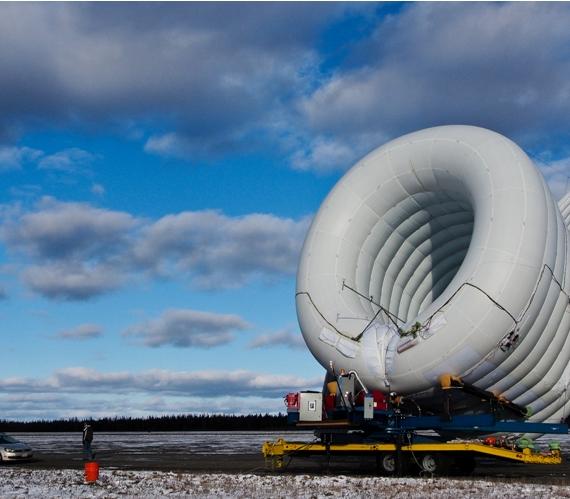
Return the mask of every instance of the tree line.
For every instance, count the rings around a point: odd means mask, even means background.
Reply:
[[[187,414],[185,415],[174,415],[152,416],[141,418],[127,417],[83,418],[73,418],[54,420],[13,421],[0,419],[0,432],[66,432],[81,431],[85,422],[91,424],[95,431],[116,432],[136,431],[141,432],[166,431],[280,431],[293,429],[287,423],[287,417],[282,414],[275,415],[267,414],[234,415],[214,414],[203,414],[197,415]],[[564,421],[570,425],[570,416]]]
[[[241,431],[286,430],[291,428],[287,426],[287,419],[285,415],[258,414],[242,415],[204,414],[196,415],[182,415],[149,416],[144,418],[124,417],[108,417],[93,419],[72,418],[55,420],[42,420],[18,421],[0,420],[0,432],[56,432],[81,431],[85,422],[91,424],[95,431],[117,432],[136,431],[142,432],[165,431]]]

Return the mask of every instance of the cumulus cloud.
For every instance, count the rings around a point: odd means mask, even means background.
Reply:
[[[553,195],[558,199],[562,198],[570,189],[570,156],[553,161],[545,161],[537,160],[536,163],[543,175]]]
[[[97,157],[93,154],[85,150],[77,148],[72,148],[66,149],[47,155],[44,151],[28,147],[4,146],[0,146],[0,172],[11,170],[19,170],[28,164],[33,164],[39,169],[53,172],[66,173],[81,173],[86,174],[90,173],[90,168]]]
[[[245,329],[249,326],[247,322],[237,315],[217,314],[186,309],[171,309],[164,312],[160,317],[131,326],[124,332],[124,336],[138,338],[145,346],[154,347],[170,345],[176,347],[194,347],[207,348],[226,344],[233,340],[233,331]]]
[[[0,58],[2,62],[0,106],[0,129],[22,127],[47,121],[68,125],[91,123],[116,125],[118,121],[129,123],[139,120],[167,123],[182,137],[189,148],[215,150],[207,144],[229,145],[247,129],[251,130],[271,122],[275,114],[285,107],[282,97],[298,88],[303,80],[303,70],[315,58],[312,46],[323,28],[344,7],[333,4],[223,4],[149,4],[136,9],[126,5],[59,4],[50,6],[5,4],[0,7]],[[169,154],[171,149],[162,147],[154,151]]]
[[[243,370],[225,371],[221,370],[201,371],[182,371],[150,370],[137,373],[123,372],[102,372],[82,367],[71,367],[58,370],[46,378],[29,378],[17,377],[0,379],[0,391],[7,393],[39,393],[50,394],[81,393],[133,393],[193,396],[215,397],[229,395],[240,396],[279,397],[287,390],[296,390],[316,387],[322,383],[322,378],[305,378],[293,375],[269,374]]]
[[[162,134],[151,135],[144,144],[144,151],[150,154],[161,156],[190,160],[191,159],[198,159],[201,161],[205,161],[218,158],[229,152],[234,154],[243,150],[243,137],[248,133],[237,129],[224,135],[218,137],[214,136],[210,137],[206,140],[200,136],[194,136],[181,132],[170,132]],[[251,148],[254,148],[255,138],[251,138],[248,143]],[[248,129],[247,124],[243,128]]]
[[[134,257],[138,264],[152,269],[161,274],[170,274],[184,271],[191,274],[196,285],[203,288],[224,288],[242,285],[249,279],[257,275],[276,276],[292,274],[295,270],[300,249],[309,223],[306,218],[298,221],[266,214],[252,214],[239,217],[229,217],[217,211],[197,211],[165,216],[145,229],[140,241],[134,250]]]
[[[13,210],[5,217],[0,236],[12,252],[19,252],[32,259],[33,263],[26,266],[22,274],[23,281],[33,290],[49,298],[71,300],[84,300],[111,290],[119,286],[124,280],[124,272],[120,271],[120,264],[116,261],[124,251],[130,230],[134,228],[137,222],[134,217],[126,213],[96,208],[82,203],[64,203],[45,197],[39,203],[30,213]]]
[[[53,395],[32,394],[23,396],[0,394],[0,408],[4,419],[16,420],[56,419],[73,417],[82,418],[99,418],[129,415],[135,417],[160,416],[166,414],[202,414],[206,413],[225,414],[278,413],[285,409],[281,397],[271,398],[245,395],[212,397],[179,395],[167,396],[153,394],[149,396],[127,396],[123,393],[117,394],[75,394]]]
[[[17,170],[21,169],[25,163],[37,161],[35,160],[42,156],[43,152],[29,147],[22,147],[4,146],[0,148],[0,171]]]
[[[19,248],[34,256],[51,260],[66,260],[76,257],[90,258],[102,254],[124,243],[124,234],[135,225],[135,219],[127,213],[95,208],[87,204],[79,203],[65,203],[46,197],[41,200],[36,210],[9,221],[2,229],[2,237],[11,246]]]
[[[345,169],[349,167],[357,154],[358,149],[335,140],[318,137],[307,151],[302,149],[293,154],[291,161],[293,168],[300,170],[316,170],[322,172],[328,172],[340,169]]]
[[[330,169],[330,160],[322,161],[323,144],[335,144],[328,149],[341,151],[341,156],[350,157],[346,151],[354,150],[354,158],[391,137],[428,126],[462,123],[487,127],[509,135],[527,147],[557,139],[570,126],[570,57],[566,48],[570,43],[570,9],[564,4],[502,3],[461,4],[419,3],[406,5],[399,13],[383,18],[371,37],[364,40],[353,54],[349,65],[337,69],[332,76],[298,104],[312,138],[302,155],[301,168]],[[344,161],[340,167],[351,166]]]
[[[27,420],[69,417],[65,413],[67,407],[66,398],[55,394],[31,393],[2,393],[0,396],[0,410],[4,415],[4,419],[19,420]]]
[[[139,219],[128,213],[98,208],[85,203],[64,203],[51,198],[44,198],[29,212],[18,205],[4,206],[0,213],[2,224],[0,235],[11,255],[17,257],[23,266],[22,279],[34,291],[51,299],[84,300],[113,290],[135,276],[184,279],[192,286],[203,289],[220,289],[241,286],[256,278],[269,279],[292,275],[295,271],[302,242],[309,223],[308,219],[295,220],[267,214],[251,214],[232,218],[217,211],[184,212],[163,217],[155,221]]]
[[[26,267],[22,274],[22,279],[31,290],[49,299],[74,301],[79,300],[86,300],[113,290],[120,286],[123,282],[125,277],[114,268],[98,265],[92,266],[79,263],[60,262],[51,264],[33,265]]]
[[[0,7],[0,58],[3,62],[0,131],[39,123],[116,125],[114,130],[135,129],[147,153],[199,159],[259,143],[260,136],[268,148],[279,144],[295,169],[326,171],[346,168],[372,148],[401,133],[428,126],[453,123],[481,125],[509,135],[527,148],[563,137],[570,124],[570,60],[566,48],[570,43],[570,9],[563,3],[410,3],[388,15],[383,11],[370,35],[366,18],[363,35],[340,48],[336,58],[316,43],[328,27],[351,8],[341,4],[197,4],[146,5],[134,10],[130,5],[66,4],[5,4]],[[19,167],[18,150],[7,151],[6,168]],[[69,168],[67,160],[53,158],[58,168]]]
[[[294,332],[288,329],[286,329],[281,331],[259,335],[252,340],[249,345],[250,348],[258,348],[278,346],[283,346],[296,349],[304,349],[306,345],[300,332]]]
[[[69,148],[41,158],[38,162],[38,169],[51,170],[69,173],[73,173],[81,171],[86,171],[92,164],[96,158],[94,155],[87,151],[77,148]]]
[[[182,413],[208,413],[249,414],[257,412],[278,413],[284,410],[282,396],[285,391],[319,387],[321,379],[290,376],[278,376],[246,371],[204,371],[194,372],[146,371],[139,373],[103,373],[83,368],[69,368],[57,371],[46,378],[22,378],[0,379],[0,408],[4,418],[20,420],[121,416],[126,414],[132,417]],[[260,379],[264,382],[259,386]]]
[[[95,324],[86,323],[77,326],[73,328],[61,331],[55,335],[55,338],[67,340],[85,340],[97,338],[102,336],[103,334],[101,326]]]
[[[158,135],[150,137],[145,144],[144,149],[147,152],[163,155],[167,155],[176,156],[180,155],[184,152],[182,144],[180,143],[180,139],[176,134],[171,132],[166,134]]]

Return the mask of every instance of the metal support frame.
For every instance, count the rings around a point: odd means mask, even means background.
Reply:
[[[421,443],[402,445],[400,449],[402,455],[412,452],[472,453],[500,458],[530,464],[561,464],[562,458],[560,450],[554,450],[547,453],[532,453],[529,449],[517,450],[495,447],[474,442],[463,442],[439,443]],[[288,455],[305,455],[324,454],[328,451],[332,454],[349,454],[370,453],[377,454],[383,452],[397,452],[397,445],[393,443],[374,443],[332,444],[328,447],[321,443],[291,442],[280,439],[274,442],[264,442],[262,449],[263,455],[267,458],[281,458]]]

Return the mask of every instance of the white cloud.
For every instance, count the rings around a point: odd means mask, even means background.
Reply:
[[[0,171],[17,170],[21,169],[25,163],[35,161],[42,156],[43,152],[39,150],[27,147],[17,147],[5,146],[0,148]]]
[[[44,197],[32,211],[26,211],[19,205],[4,206],[0,213],[1,222],[0,235],[11,255],[23,266],[22,275],[25,283],[33,290],[48,298],[74,300],[84,300],[116,288],[133,277],[184,279],[195,287],[205,289],[221,289],[241,286],[255,279],[273,279],[294,274],[302,243],[309,224],[309,219],[295,220],[268,214],[251,214],[232,218],[217,211],[184,212],[165,216],[154,222],[137,218],[125,212],[97,208],[85,203],[66,203]]]
[[[341,142],[321,137],[316,137],[309,145],[309,146],[294,153],[291,159],[291,164],[294,169],[303,170],[313,170],[326,173],[337,170],[346,170],[358,159],[361,152],[360,148],[354,144],[350,146]]]
[[[565,134],[570,124],[570,59],[565,48],[570,44],[570,10],[564,4],[524,3],[428,3],[406,4],[400,12],[384,17],[371,37],[362,41],[352,54],[351,64],[339,68],[308,96],[300,99],[299,108],[307,128],[305,134],[311,138],[304,150],[293,157],[293,166],[319,170],[333,163],[328,156],[343,158],[338,166],[346,168],[344,157],[351,157],[347,151],[356,150],[359,155],[395,136],[421,128],[444,124],[469,124],[487,127],[510,136],[525,147],[544,146]]]
[[[127,396],[123,393],[117,394],[111,392],[104,394],[84,394],[78,393],[57,395],[53,394],[32,394],[20,396],[0,394],[0,409],[4,419],[17,420],[62,419],[75,417],[80,418],[97,418],[123,416],[127,415],[133,417],[161,416],[165,414],[221,414],[284,413],[283,397],[277,396],[271,398],[245,395],[235,396],[229,395],[214,397],[179,395],[169,395],[165,396],[152,394],[151,396],[139,395]]]
[[[289,348],[300,349],[306,348],[306,345],[300,332],[287,329],[281,331],[259,335],[252,340],[249,345],[250,348],[258,348],[278,346],[284,346]]]
[[[20,254],[24,261],[31,259],[21,273],[23,281],[34,291],[48,298],[70,300],[84,300],[117,288],[126,278],[126,272],[120,261],[129,243],[128,238],[139,221],[127,213],[96,208],[84,203],[65,203],[46,197],[41,200],[32,212],[24,212],[20,209],[9,210],[4,218],[0,235],[12,254]]]
[[[553,195],[558,199],[562,198],[570,189],[570,156],[553,161],[542,161],[538,160],[536,164],[540,169]]]
[[[266,214],[252,214],[239,217],[229,217],[217,211],[197,211],[165,216],[144,230],[140,243],[134,248],[134,257],[138,264],[153,269],[160,274],[171,275],[175,273],[186,272],[192,276],[195,284],[203,288],[225,288],[239,286],[256,276],[275,276],[290,275],[295,272],[302,243],[309,223],[307,219],[297,221]]]
[[[0,132],[5,127],[25,129],[26,125],[47,121],[61,125],[102,124],[119,128],[124,124],[151,122],[169,125],[193,147],[214,152],[221,146],[234,147],[244,131],[257,129],[261,123],[270,123],[276,113],[286,107],[283,95],[296,91],[303,80],[302,70],[314,54],[312,46],[324,26],[345,8],[340,4],[290,5],[285,3],[212,5],[186,3],[161,5],[149,3],[139,8],[118,4],[108,7],[95,4],[20,5],[2,4],[0,8],[0,58],[2,62],[0,106]],[[156,152],[171,152],[160,147]]]
[[[61,331],[54,336],[57,338],[67,340],[85,340],[97,338],[102,336],[102,329],[100,325],[87,323],[86,324],[82,324],[75,327],[74,328]]]
[[[69,148],[41,158],[38,162],[38,168],[44,170],[52,170],[69,173],[72,173],[85,170],[92,165],[96,158],[94,155],[87,151],[77,148]]]
[[[124,336],[140,339],[144,345],[151,347],[165,346],[210,348],[228,343],[233,340],[235,331],[245,329],[249,326],[247,322],[237,315],[220,314],[184,309],[171,309],[164,312],[160,317],[137,324],[128,328]]]
[[[172,132],[164,134],[151,136],[146,142],[144,146],[145,152],[164,156],[185,157],[188,153],[187,149],[182,139],[178,134]]]
[[[150,153],[178,157],[209,157],[246,147],[281,147],[295,169],[325,171],[345,169],[366,151],[399,134],[432,125],[462,123],[484,126],[509,135],[526,147],[561,139],[570,125],[570,61],[566,48],[570,42],[570,10],[562,3],[419,3],[407,4],[390,15],[382,14],[373,33],[343,46],[338,58],[316,49],[320,34],[335,20],[355,8],[339,4],[281,4],[224,6],[225,15],[220,16],[220,6],[192,4],[157,6],[150,4],[141,9],[118,5],[108,9],[97,5],[2,4],[0,19],[2,74],[0,135],[6,127],[25,130],[28,124],[46,121],[72,126],[79,124],[112,124],[115,129],[137,130],[137,141],[146,136],[145,150]],[[15,149],[7,152],[7,169],[22,164]],[[58,168],[68,168],[66,161],[55,161]]]
[[[312,389],[322,384],[322,377],[314,378],[305,378],[294,375],[269,374],[243,370],[226,371],[222,370],[196,371],[184,371],[150,370],[134,373],[126,371],[118,372],[102,372],[82,367],[70,367],[57,370],[50,376],[41,378],[27,378],[17,377],[0,379],[0,391],[6,394],[31,394],[35,393],[64,395],[68,394],[87,393],[91,395],[104,393],[177,395],[191,397],[200,396],[209,397],[232,396],[281,397],[284,392],[305,389]]]
[[[31,290],[51,299],[76,300],[85,300],[110,291],[121,285],[128,277],[121,261],[124,257],[130,231],[137,225],[138,221],[127,213],[101,209],[82,203],[65,203],[46,197],[29,213],[16,208],[6,211],[0,235],[12,254],[19,254],[22,268],[21,275],[23,281]]]
[[[7,221],[1,231],[2,238],[11,246],[23,249],[31,255],[47,259],[62,260],[77,256],[88,257],[103,254],[118,245],[124,244],[124,237],[128,230],[136,225],[136,219],[127,213],[96,208],[84,203],[64,203],[47,197],[42,199],[35,210]]]
[[[125,278],[123,274],[112,267],[69,262],[60,262],[38,265],[31,265],[26,267],[22,273],[22,279],[30,289],[49,299],[74,301],[81,300],[86,300],[113,290],[120,286]]]
[[[69,173],[89,173],[89,168],[96,159],[95,155],[87,151],[77,148],[71,148],[62,150],[47,156],[44,151],[28,147],[4,146],[0,146],[0,171],[19,170],[23,168],[25,164],[35,164],[38,169]]]

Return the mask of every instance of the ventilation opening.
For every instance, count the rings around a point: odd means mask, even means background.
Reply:
[[[391,229],[381,247],[376,260],[375,271],[378,275],[371,279],[371,295],[380,296],[380,304],[405,322],[412,321],[419,313],[423,311],[443,293],[459,270],[467,252],[472,238],[474,217],[473,210],[468,200],[457,199],[444,192],[422,192],[405,199],[389,210],[382,219]]]

